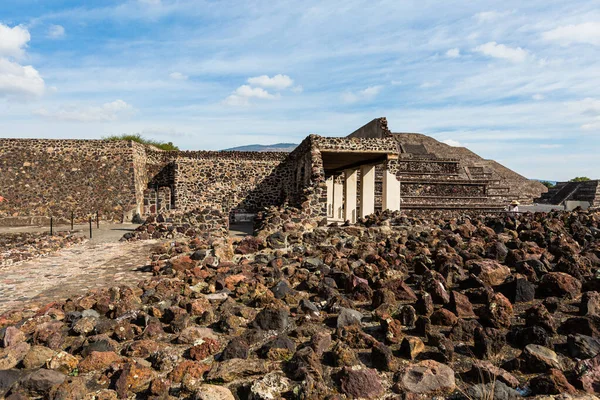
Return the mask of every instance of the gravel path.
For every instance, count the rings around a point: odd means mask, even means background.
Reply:
[[[53,301],[63,300],[71,296],[82,294],[91,288],[135,283],[144,278],[151,276],[151,272],[144,272],[140,269],[149,264],[150,249],[159,241],[119,242],[106,242],[115,233],[107,233],[98,237],[98,241],[90,241],[64,249],[46,257],[34,259],[23,263],[0,268],[0,313],[19,307],[34,308],[38,305]]]

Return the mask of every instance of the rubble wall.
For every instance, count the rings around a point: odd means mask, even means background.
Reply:
[[[138,197],[142,183],[135,170],[141,171],[142,161],[134,163],[134,159],[143,153],[129,141],[24,139],[0,139],[0,195],[7,200],[0,203],[0,218],[11,217],[53,216],[59,218],[69,218],[72,211],[78,219],[86,218],[88,214],[100,212],[102,219],[121,220],[124,213],[130,212],[138,207]]]
[[[230,152],[203,152],[180,152],[174,162],[174,181],[176,197],[175,202],[176,208],[180,211],[186,211],[198,208],[215,207],[223,210],[242,209],[253,213],[264,207],[281,204],[282,200],[282,182],[292,179],[286,169],[278,168],[288,153]]]

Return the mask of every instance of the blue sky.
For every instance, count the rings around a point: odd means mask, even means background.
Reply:
[[[561,180],[583,175],[600,179],[600,1],[366,1],[350,0],[306,1],[96,0],[1,0],[0,5],[0,137],[94,138],[121,133],[140,133],[153,139],[171,141],[186,149],[218,149],[254,143],[298,142],[311,133],[327,136],[344,136],[375,117],[386,116],[393,131],[425,133],[449,144],[465,146],[484,157],[494,159],[530,178]]]

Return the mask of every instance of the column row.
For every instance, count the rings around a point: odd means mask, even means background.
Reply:
[[[375,211],[375,165],[360,166],[361,174],[361,181],[360,188],[357,187],[358,177],[358,169],[351,169],[345,170],[343,175],[344,183],[339,182],[336,177],[332,177],[327,180],[327,216],[332,219],[349,221],[354,224],[358,218],[357,211],[357,197],[360,197],[361,210],[360,217],[365,217]],[[400,183],[394,175],[389,171],[385,169],[383,179],[382,208],[394,211],[400,210]]]

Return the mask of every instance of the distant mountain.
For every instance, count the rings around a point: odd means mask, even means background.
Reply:
[[[293,143],[278,143],[271,145],[261,145],[257,144],[242,146],[231,148],[226,149],[223,151],[243,151],[266,152],[290,152],[294,150],[298,145]]]
[[[557,181],[546,180],[542,179],[531,179],[533,180],[541,182],[548,182],[554,185],[556,185]]]

